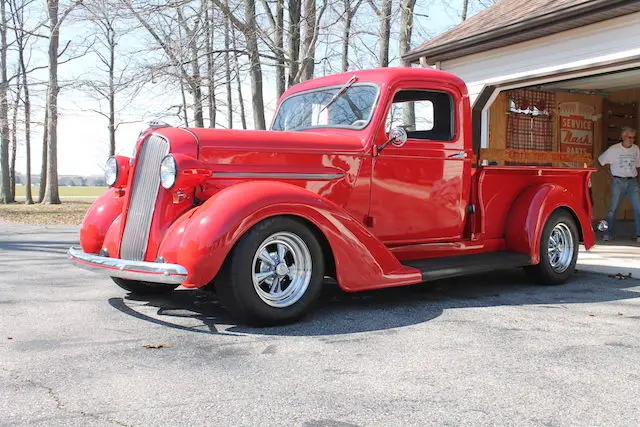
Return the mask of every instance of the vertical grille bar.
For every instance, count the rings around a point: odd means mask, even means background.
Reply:
[[[135,260],[144,260],[149,233],[160,183],[160,162],[169,152],[169,142],[158,135],[150,135],[143,144],[138,156],[138,161],[132,186],[129,206],[120,251],[120,259]]]

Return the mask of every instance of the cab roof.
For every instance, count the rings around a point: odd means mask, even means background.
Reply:
[[[464,81],[460,78],[450,73],[439,70],[428,68],[406,67],[389,67],[372,69],[352,71],[315,78],[295,85],[289,88],[283,95],[281,100],[293,94],[322,87],[333,86],[339,86],[347,82],[352,76],[356,76],[357,80],[356,83],[368,82],[383,86],[387,85],[399,80],[415,79],[434,80],[451,84],[457,87],[463,95],[467,95],[467,89]]]

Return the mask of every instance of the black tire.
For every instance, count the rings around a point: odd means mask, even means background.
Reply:
[[[237,319],[244,323],[254,326],[266,326],[289,323],[299,319],[309,312],[320,296],[324,275],[325,265],[322,248],[314,232],[301,221],[290,217],[273,217],[260,222],[241,237],[228,256],[219,278],[215,280],[219,302]],[[283,233],[294,235],[302,241],[308,250],[307,264],[311,267],[311,274],[308,283],[298,298],[288,306],[278,307],[270,305],[259,295],[253,280],[258,260],[254,258],[261,246],[268,244],[266,240]],[[294,279],[288,279],[288,276],[282,276],[284,293],[288,286],[294,286]],[[263,282],[262,286],[274,286]],[[297,283],[307,283],[306,279]],[[292,251],[287,255],[292,257]]]
[[[154,283],[111,277],[112,280],[120,287],[125,290],[137,295],[157,295],[169,293],[179,286],[173,285]]]
[[[577,226],[575,221],[571,214],[565,210],[556,210],[549,217],[543,229],[540,247],[540,263],[536,265],[524,267],[527,274],[541,284],[548,285],[559,285],[564,283],[574,274],[579,250],[579,236]],[[569,231],[572,241],[572,252],[570,258],[567,256],[566,268],[561,271],[554,267],[549,256],[549,242],[553,231],[557,226],[560,229],[564,228]]]

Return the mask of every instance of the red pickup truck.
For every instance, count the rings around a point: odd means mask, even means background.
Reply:
[[[474,147],[471,108],[465,83],[454,75],[432,69],[392,68],[345,73],[319,78],[293,86],[281,98],[269,131],[180,128],[158,125],[143,132],[137,142],[134,157],[113,156],[107,161],[106,178],[111,188],[90,207],[80,229],[80,247],[70,247],[68,255],[77,265],[110,276],[118,286],[136,294],[169,292],[180,285],[187,289],[213,285],[223,306],[240,321],[260,325],[290,322],[309,312],[320,293],[326,276],[333,277],[344,291],[351,292],[411,284],[498,269],[522,267],[542,284],[559,284],[567,281],[574,271],[580,242],[588,249],[595,244],[589,192],[590,169],[526,166],[485,166],[478,163]]]

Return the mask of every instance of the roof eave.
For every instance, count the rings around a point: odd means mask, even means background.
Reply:
[[[416,62],[421,58],[425,58],[427,65],[434,65],[440,61],[448,60],[488,50],[488,49],[502,47],[579,27],[585,25],[585,19],[590,24],[625,15],[631,12],[640,11],[640,2],[636,0],[599,0],[595,2],[571,7],[549,14],[540,16],[465,38],[422,49],[418,47],[402,56],[405,61]],[[572,21],[567,21],[568,17]]]

